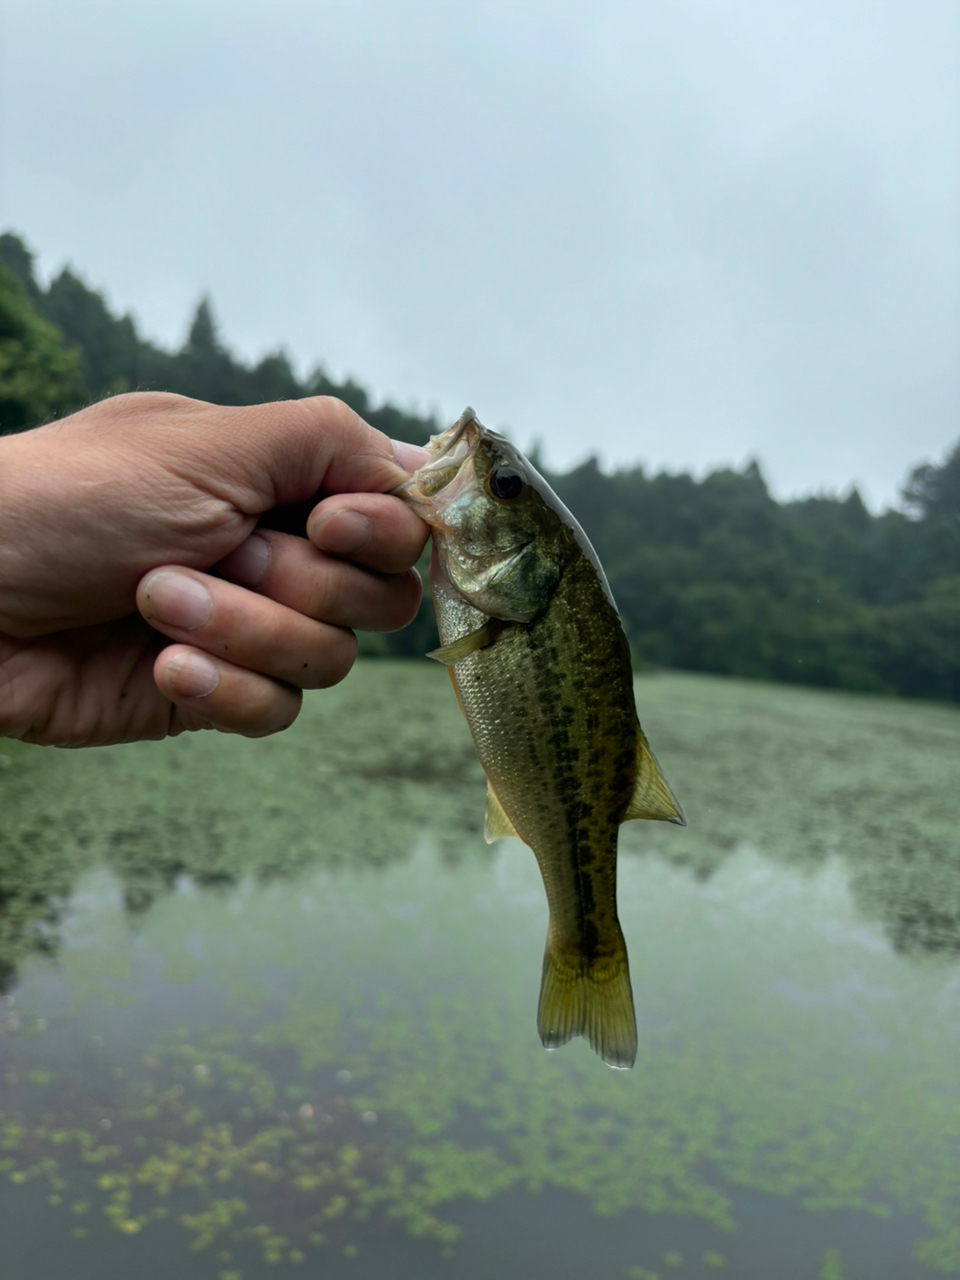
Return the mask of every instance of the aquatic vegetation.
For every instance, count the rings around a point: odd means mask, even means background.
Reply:
[[[640,1212],[708,1226],[711,1247],[675,1236],[682,1268],[658,1251],[627,1254],[636,1276],[735,1274],[728,1246],[741,1190],[775,1195],[811,1219],[837,1208],[883,1221],[919,1214],[918,1265],[960,1275],[960,990],[950,956],[956,802],[944,781],[956,762],[960,719],[953,710],[686,677],[641,679],[637,696],[670,775],[692,809],[687,831],[626,829],[620,908],[634,958],[640,1046],[633,1078],[602,1072],[585,1046],[545,1055],[530,1026],[545,916],[533,858],[513,841],[487,849],[479,838],[484,786],[455,710],[416,736],[409,705],[446,705],[423,694],[443,672],[404,675],[404,712],[385,711],[389,665],[371,669],[377,704],[348,683],[286,740],[256,744],[200,736],[120,751],[57,755],[10,744],[0,855],[0,935],[21,980],[0,1003],[0,1184],[7,1199],[41,1192],[91,1250],[103,1228],[148,1241],[155,1223],[172,1221],[229,1276],[244,1248],[277,1265],[364,1248],[365,1232],[393,1222],[440,1250],[462,1248],[459,1206],[542,1189],[575,1195],[601,1216]],[[811,1259],[811,1280],[859,1279],[845,1242],[829,1235]],[[917,924],[919,902],[939,911],[935,928]],[[50,870],[58,898],[44,898],[43,869]]]
[[[840,1250],[830,1249],[825,1256],[819,1275],[819,1280],[846,1280]]]
[[[951,1232],[960,1212],[959,1121],[951,1102],[957,1082],[957,1021],[939,1018],[959,997],[935,972],[908,968],[864,937],[839,875],[770,877],[757,855],[741,854],[704,894],[685,874],[662,864],[632,864],[624,884],[625,919],[643,941],[637,1003],[642,1031],[634,1087],[598,1071],[589,1052],[544,1056],[528,1026],[535,984],[510,982],[537,951],[541,923],[534,868],[504,847],[491,872],[483,863],[451,873],[425,854],[378,877],[341,873],[335,894],[328,874],[250,895],[177,895],[150,915],[129,948],[155,963],[205,924],[205,972],[179,991],[183,1011],[215,975],[226,997],[223,1025],[179,1025],[155,1032],[134,1061],[101,1051],[102,1076],[80,1089],[63,1062],[51,1079],[36,1074],[49,1033],[32,1031],[29,983],[18,998],[22,1027],[5,1042],[16,1080],[0,1141],[13,1184],[43,1179],[64,1205],[90,1203],[116,1229],[133,1235],[167,1216],[172,1198],[192,1201],[176,1215],[199,1248],[253,1240],[272,1258],[310,1250],[355,1243],[365,1221],[384,1215],[440,1245],[455,1244],[459,1231],[447,1211],[465,1198],[490,1199],[510,1189],[564,1188],[586,1198],[601,1215],[635,1209],[701,1219],[726,1232],[736,1224],[731,1198],[737,1186],[761,1189],[815,1210],[843,1208],[877,1215],[920,1210],[930,1226],[918,1258],[947,1272],[960,1269]],[[95,1024],[103,1041],[123,1018],[82,982],[50,1026]],[[79,1094],[110,1096],[109,1112],[66,1115],[60,1100]],[[107,914],[122,910],[92,879],[85,900]],[[273,989],[255,989],[244,972],[264,966],[274,975]],[[83,951],[63,954],[66,981],[87,962]],[[380,921],[375,955],[364,921]],[[822,946],[824,924],[835,938],[831,949]]]
[[[483,775],[442,673],[434,664],[363,663],[345,684],[309,701],[293,731],[263,743],[202,734],[87,753],[55,752],[10,741],[3,746],[11,765],[0,771],[0,990],[23,954],[56,950],[62,906],[83,869],[105,863],[117,872],[129,912],[140,915],[185,877],[211,891],[251,876],[261,883],[298,875],[311,866],[382,866],[408,857],[426,831],[444,859],[482,858]],[[690,812],[685,831],[632,822],[621,831],[622,852],[655,853],[705,879],[744,843],[779,863],[815,868],[833,855],[845,858],[865,917],[880,920],[897,948],[909,955],[960,954],[960,853],[954,765],[960,751],[960,713],[953,707],[690,675],[645,676],[638,683],[638,707],[663,764]]]

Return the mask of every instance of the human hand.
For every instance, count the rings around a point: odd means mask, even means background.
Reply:
[[[389,494],[426,455],[424,450],[387,439],[337,400],[323,397],[251,407],[221,407],[163,393],[134,393],[105,400],[70,417],[19,435],[0,437],[0,735],[48,745],[81,746],[154,739],[204,727],[259,737],[288,727],[298,713],[303,689],[330,686],[344,677],[356,658],[353,629],[393,631],[413,619],[421,588],[413,567],[429,531],[405,504]],[[276,507],[308,500],[326,494],[309,514],[306,539],[255,527],[260,516]]]

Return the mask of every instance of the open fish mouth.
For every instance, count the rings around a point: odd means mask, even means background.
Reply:
[[[435,475],[439,472],[459,469],[460,465],[468,458],[475,447],[477,438],[481,429],[474,410],[468,407],[453,426],[436,436],[431,437],[427,447],[432,456],[417,473],[422,477]]]
[[[474,452],[482,428],[473,409],[468,407],[453,426],[430,439],[427,448],[432,456],[409,480],[393,491],[404,498],[417,510],[418,504],[431,499],[450,484],[460,472],[462,466]]]
[[[476,424],[479,430],[479,424],[475,411],[468,406],[456,421],[450,428],[431,438],[426,448],[435,456],[424,467],[431,467],[433,463],[446,456],[465,440],[470,424]]]

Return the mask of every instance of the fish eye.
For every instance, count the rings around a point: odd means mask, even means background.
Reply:
[[[520,496],[526,486],[519,472],[508,466],[500,466],[490,474],[488,481],[488,489],[494,497],[504,500],[511,500]]]

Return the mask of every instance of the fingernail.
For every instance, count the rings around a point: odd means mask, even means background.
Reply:
[[[219,684],[220,674],[218,667],[206,656],[195,652],[187,652],[172,658],[166,669],[165,681],[170,692],[182,697],[204,697],[213,692]]]
[[[370,537],[371,527],[368,518],[360,512],[347,509],[335,512],[316,521],[310,531],[310,539],[319,549],[339,555],[349,555],[354,553],[367,543]]]
[[[395,459],[398,465],[405,470],[411,473],[419,469],[431,456],[426,448],[401,441],[393,440],[392,442]]]
[[[265,576],[271,557],[271,548],[267,540],[257,535],[252,535],[221,562],[221,569],[228,578],[243,585],[253,587],[259,586]]]
[[[147,609],[152,618],[166,625],[185,630],[192,630],[200,627],[209,620],[213,604],[211,595],[201,583],[183,573],[164,571],[153,576],[148,582],[145,589]]]

